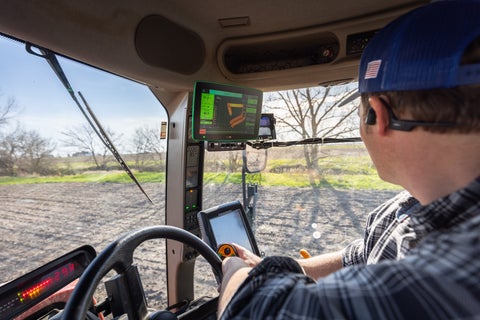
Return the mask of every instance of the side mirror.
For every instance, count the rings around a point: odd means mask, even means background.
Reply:
[[[243,164],[245,172],[250,173],[257,173],[262,171],[266,168],[267,160],[268,156],[267,149],[254,149],[247,145],[242,154],[243,158]]]

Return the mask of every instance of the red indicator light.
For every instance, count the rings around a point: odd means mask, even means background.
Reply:
[[[27,299],[31,300],[37,297],[42,293],[44,289],[48,288],[52,283],[53,279],[49,278],[28,289],[18,294],[19,297],[21,302],[23,302]]]
[[[20,302],[27,302],[27,300],[33,300],[40,296],[43,292],[51,286],[51,285],[66,279],[74,274],[75,268],[75,263],[69,263],[65,265],[60,267],[48,274],[39,282],[27,289],[23,291],[18,292],[17,295]]]

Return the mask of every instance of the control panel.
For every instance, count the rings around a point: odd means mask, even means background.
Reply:
[[[241,150],[245,150],[246,146],[246,142],[208,142],[208,141],[204,143],[207,147],[207,151],[228,151]]]
[[[199,237],[201,237],[197,214],[201,210],[203,175],[203,168],[204,146],[203,142],[194,141],[191,137],[191,131],[189,127],[187,135],[189,136],[186,149],[185,170],[185,191],[184,214],[184,229],[194,234]],[[194,259],[198,254],[194,249],[186,246],[183,257],[184,261]]]

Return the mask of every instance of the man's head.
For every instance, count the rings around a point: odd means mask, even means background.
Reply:
[[[359,77],[359,89],[362,94],[363,120],[368,125],[375,123],[376,112],[369,108],[369,98],[379,97],[390,115],[390,129],[408,131],[420,127],[426,130],[436,132],[459,132],[464,133],[480,131],[480,1],[456,0],[458,1],[439,1],[413,11],[394,21],[376,35],[369,44],[362,56]],[[404,119],[411,120],[403,123]]]
[[[445,195],[475,178],[480,172],[478,160],[480,145],[480,0],[446,0],[435,2],[410,12],[394,21],[375,35],[362,55],[359,74],[359,90],[362,96],[360,133],[382,179],[403,186],[425,204],[439,196]]]

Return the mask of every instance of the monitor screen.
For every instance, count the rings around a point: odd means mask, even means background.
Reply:
[[[240,245],[244,247],[253,252],[253,248],[252,247],[244,224],[240,215],[241,213],[239,209],[235,209],[237,210],[230,211],[211,219],[210,221],[213,233],[215,236],[217,246],[224,243],[235,243]]]
[[[197,214],[202,238],[212,249],[217,250],[220,244],[227,244],[236,243],[246,248],[252,252],[260,256],[260,253],[254,235],[242,206],[239,201],[234,201],[201,211]]]
[[[250,88],[227,85],[207,82],[196,82],[193,97],[193,106],[192,133],[193,139],[201,141],[238,141],[253,140],[257,139],[263,99],[263,95],[262,91]]]
[[[262,114],[261,117],[259,124],[259,129],[258,138],[259,140],[266,139],[264,140],[276,139],[275,124],[276,122],[273,114],[269,113],[267,114]]]

